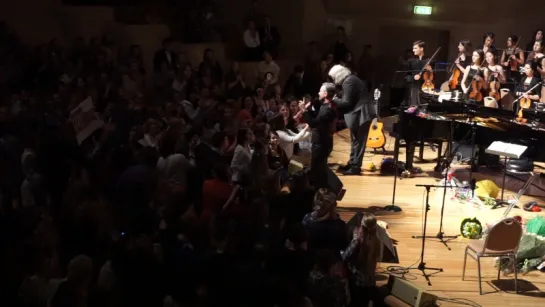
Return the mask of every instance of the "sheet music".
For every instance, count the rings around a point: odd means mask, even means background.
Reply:
[[[505,157],[519,159],[522,155],[527,150],[527,146],[502,142],[500,141],[495,141],[484,151],[487,153]]]

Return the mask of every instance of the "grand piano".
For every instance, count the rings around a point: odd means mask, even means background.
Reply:
[[[399,112],[398,122],[393,126],[393,134],[396,138],[394,153],[394,158],[398,158],[401,139],[407,143],[416,142],[421,144],[428,142],[440,145],[444,142],[449,143],[447,153],[451,151],[454,142],[463,142],[468,145],[474,144],[478,148],[471,160],[474,171],[477,165],[484,163],[485,159],[484,151],[493,141],[500,141],[527,146],[528,148],[524,155],[525,158],[535,161],[545,161],[545,131],[539,118],[545,119],[543,115],[532,111],[527,114],[534,114],[533,119],[526,123],[519,123],[513,120],[515,117],[512,111],[485,107],[472,102],[448,100],[439,101],[437,95],[422,94],[421,101],[427,102],[417,107],[405,108]],[[439,146],[436,171],[442,170],[441,146]]]

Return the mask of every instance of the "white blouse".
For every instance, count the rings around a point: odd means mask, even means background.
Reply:
[[[286,154],[287,158],[290,159],[293,157],[294,145],[295,144],[305,140],[310,136],[310,132],[306,130],[302,130],[298,133],[295,133],[288,129],[289,130],[278,130],[276,131],[278,135],[279,139],[279,144]]]
[[[260,40],[259,33],[256,31],[254,36],[253,37],[249,29],[248,29],[244,31],[243,36],[243,40],[246,46],[247,47],[251,48],[255,48],[260,46]]]

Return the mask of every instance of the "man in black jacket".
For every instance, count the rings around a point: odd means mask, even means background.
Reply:
[[[361,172],[362,163],[365,150],[368,133],[371,122],[376,116],[376,111],[365,84],[346,67],[339,65],[335,65],[329,70],[329,75],[337,87],[342,87],[342,97],[336,96],[332,99],[338,110],[343,113],[345,122],[351,133],[351,149],[349,162],[340,168],[344,175],[359,175]]]
[[[333,134],[335,129],[337,114],[335,107],[331,101],[335,93],[335,85],[331,83],[325,83],[320,87],[319,96],[321,103],[319,106],[312,106],[310,102],[305,104],[299,104],[303,112],[305,120],[312,129],[312,134],[311,141],[312,145],[311,152],[311,173],[314,180],[314,186],[317,188],[327,188],[327,161],[333,147]]]

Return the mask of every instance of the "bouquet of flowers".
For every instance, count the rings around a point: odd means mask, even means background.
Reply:
[[[473,239],[477,239],[481,237],[482,232],[483,228],[481,222],[475,218],[467,218],[462,221],[461,225],[460,230],[461,233],[464,238]]]

